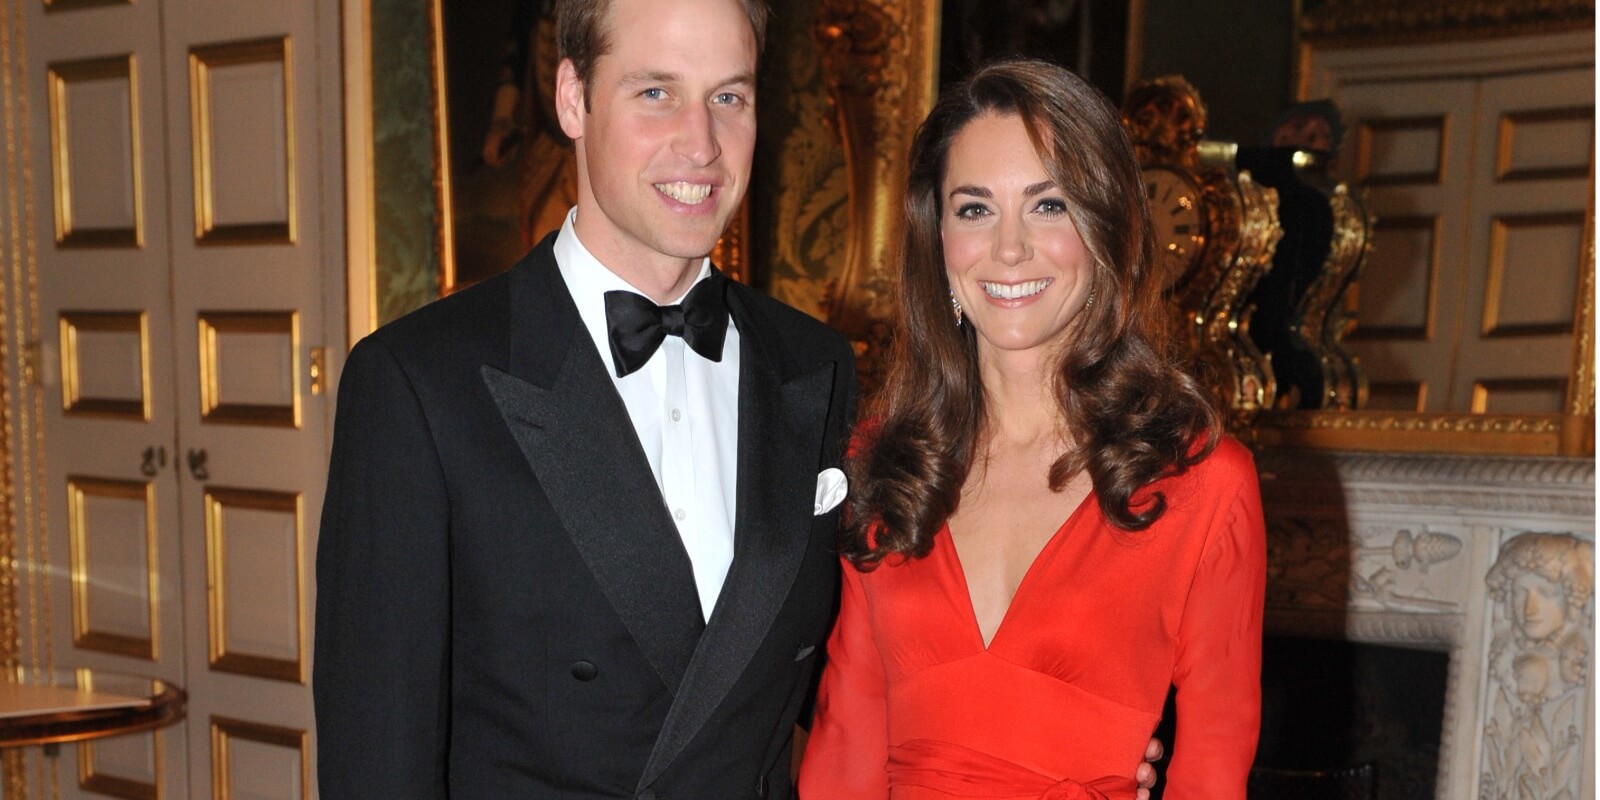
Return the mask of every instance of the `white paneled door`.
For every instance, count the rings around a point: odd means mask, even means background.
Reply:
[[[339,20],[337,4],[257,0],[18,0],[25,8],[35,187],[41,377],[45,395],[43,487],[34,522],[48,531],[51,613],[32,622],[57,667],[83,666],[167,679],[188,691],[188,719],[173,727],[64,748],[39,762],[67,798],[314,798],[310,670],[315,538],[333,400],[323,389],[323,352],[344,346]]]
[[[1373,252],[1360,277],[1358,323],[1349,342],[1370,376],[1370,408],[1403,411],[1532,414],[1567,414],[1575,388],[1570,386],[1586,269],[1593,269],[1585,230],[1592,213],[1595,113],[1593,32],[1405,47],[1329,51],[1311,68],[1310,96],[1332,96],[1350,124],[1340,157],[1347,175],[1366,189],[1378,219]]]

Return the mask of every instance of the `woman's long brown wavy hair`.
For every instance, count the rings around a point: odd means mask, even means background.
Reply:
[[[1201,460],[1215,447],[1221,423],[1209,395],[1181,363],[1152,270],[1153,232],[1141,174],[1117,112],[1100,92],[1066,69],[1032,59],[991,64],[945,90],[915,136],[910,155],[904,239],[900,253],[901,315],[886,383],[871,421],[863,427],[849,465],[853,492],[841,549],[857,565],[867,569],[889,555],[925,556],[943,522],[957,510],[963,485],[980,453],[987,412],[972,324],[955,324],[940,234],[942,207],[940,193],[952,140],[971,121],[988,113],[1019,116],[1050,177],[1067,198],[1071,218],[1091,257],[1093,299],[1069,326],[1054,373],[1054,389],[1063,422],[1076,444],[1051,465],[1048,485],[1057,492],[1080,470],[1088,470],[1104,517],[1121,530],[1148,529],[1167,509],[1164,494],[1140,490]]]

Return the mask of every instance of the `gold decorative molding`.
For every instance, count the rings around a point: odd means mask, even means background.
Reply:
[[[1584,261],[1576,293],[1574,323],[1578,333],[1575,344],[1566,407],[1568,416],[1595,418],[1595,296],[1596,292],[1595,277],[1596,254],[1595,247],[1595,183],[1591,169],[1589,196],[1589,209],[1585,223],[1583,245]],[[1592,440],[1588,450],[1593,451]]]
[[[96,768],[95,749],[97,743],[90,741],[81,742],[78,747],[78,787],[92,793],[131,800],[160,800],[164,769],[163,756],[163,739],[160,731],[153,730],[148,733],[152,738],[152,763],[153,781],[148,783],[133,779],[99,772]],[[90,670],[81,668],[75,671],[77,688],[86,691],[94,691],[94,673]],[[152,695],[159,695],[165,690],[156,690]]]
[[[99,311],[61,311],[59,320],[62,383],[62,407],[65,414],[103,417],[133,421],[149,421],[152,413],[150,366],[151,357],[146,314],[142,311],[119,312]],[[132,334],[138,338],[139,376],[139,398],[93,397],[85,396],[82,388],[83,360],[80,333],[99,333]]]
[[[122,5],[131,5],[134,0],[42,0],[46,13],[80,10],[100,7]]]
[[[1435,335],[1438,313],[1438,289],[1441,265],[1442,217],[1424,214],[1388,216],[1374,222],[1373,235],[1380,229],[1387,231],[1410,230],[1427,230],[1429,237],[1429,262],[1422,325],[1379,325],[1371,322],[1361,325],[1348,333],[1349,340],[1426,340]],[[1354,309],[1349,309],[1353,317]]]
[[[1562,227],[1581,230],[1586,224],[1586,215],[1582,212],[1573,212],[1490,215],[1490,250],[1482,316],[1479,327],[1480,334],[1485,338],[1570,335],[1574,333],[1573,320],[1562,322],[1508,324],[1500,321],[1500,305],[1507,282],[1506,275],[1507,244],[1511,233],[1519,229]],[[1579,284],[1583,282],[1581,266]]]
[[[1363,198],[1351,192],[1347,184],[1338,183],[1329,195],[1329,205],[1332,212],[1333,230],[1328,254],[1319,274],[1300,301],[1291,330],[1321,361],[1323,369],[1324,399],[1321,408],[1355,409],[1364,407],[1367,393],[1366,377],[1355,356],[1343,344],[1344,337],[1355,327],[1355,317],[1346,295],[1370,250],[1375,221]]]
[[[198,315],[199,379],[201,422],[297,428],[301,425],[301,401],[299,385],[301,370],[301,347],[297,312],[202,312]],[[222,397],[221,377],[222,369],[219,336],[226,334],[272,334],[285,337],[289,352],[287,404],[229,402]]]
[[[56,63],[47,67],[48,98],[55,213],[55,241],[61,247],[141,247],[143,243],[142,151],[139,124],[139,99],[137,85],[137,63],[134,54]],[[74,224],[70,138],[72,119],[68,91],[74,82],[119,79],[127,84],[130,147],[128,151],[132,223],[129,227],[107,228],[85,228]]]
[[[1419,2],[1415,0],[1329,0],[1322,7],[1303,13],[1300,18],[1299,35],[1303,41],[1332,45],[1358,44],[1362,45],[1434,42],[1575,30],[1593,27],[1595,8],[1593,0],[1461,0],[1449,3]]]
[[[155,763],[155,781],[147,782],[101,772],[96,767],[95,742],[84,742],[78,745],[78,785],[80,789],[94,794],[131,800],[157,800],[161,797],[162,737],[160,731],[152,731],[148,734],[153,738],[153,759]]]
[[[69,551],[73,625],[73,644],[80,648],[153,661],[159,658],[159,588],[156,502],[154,485],[146,482],[67,476]],[[146,613],[148,618],[147,635],[143,637],[93,630],[89,594],[89,537],[86,501],[90,496],[142,503],[144,512]]]
[[[204,492],[205,537],[207,557],[208,663],[213,670],[269,679],[303,683],[307,680],[306,658],[308,635],[299,606],[305,590],[305,545],[302,497],[300,493],[207,487]],[[291,515],[293,522],[294,587],[296,638],[296,658],[286,659],[243,652],[229,646],[227,627],[228,618],[226,557],[228,541],[225,513],[231,508]]]
[[[233,798],[231,775],[230,744],[232,740],[244,740],[297,751],[299,763],[299,784],[297,796],[305,798],[314,796],[309,753],[309,734],[305,731],[213,715],[210,720],[212,748],[212,797],[216,800],[229,800]]]
[[[432,118],[435,207],[435,255],[438,260],[441,295],[446,295],[457,289],[457,270],[455,261],[454,216],[452,198],[452,166],[450,156],[450,137],[447,82],[447,63],[444,40],[443,13],[443,0],[428,0],[429,65],[433,92],[431,114]]]
[[[815,29],[834,123],[843,144],[847,178],[849,223],[845,262],[826,305],[827,321],[855,341],[865,388],[869,391],[881,380],[889,322],[895,315],[896,281],[890,255],[898,245],[910,139],[918,122],[927,114],[936,95],[939,4],[933,0],[822,0]]]
[[[296,184],[293,87],[290,44],[288,36],[194,47],[190,50],[189,59],[195,238],[202,245],[235,244],[294,243],[296,238]],[[218,223],[215,219],[215,184],[213,166],[213,133],[211,72],[217,68],[279,63],[282,70],[286,207],[285,219],[280,221]]]
[[[1499,121],[1495,160],[1495,181],[1528,181],[1578,179],[1586,177],[1589,168],[1581,162],[1568,165],[1543,165],[1531,168],[1517,168],[1514,163],[1518,127],[1557,123],[1569,123],[1588,124],[1592,134],[1595,118],[1595,107],[1589,106],[1503,113]]]
[[[1276,411],[1258,416],[1253,428],[1254,443],[1262,446],[1324,448],[1371,452],[1417,453],[1437,452],[1491,454],[1583,456],[1593,452],[1593,417],[1564,415],[1417,414],[1373,411]]]

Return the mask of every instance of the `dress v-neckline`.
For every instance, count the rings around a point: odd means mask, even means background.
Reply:
[[[1006,629],[1019,600],[1027,589],[1042,558],[1063,539],[1066,532],[1095,496],[1095,492],[1091,489],[1035,554],[1017,587],[1013,593],[992,636],[985,643],[966,573],[947,518],[942,527],[944,544],[948,547],[961,593],[965,600],[966,620],[981,652],[991,652],[995,643]]]

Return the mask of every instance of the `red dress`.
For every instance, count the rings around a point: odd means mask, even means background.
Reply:
[[[1178,725],[1167,775],[1166,799],[1242,798],[1258,735],[1260,654],[1265,572],[1265,537],[1256,475],[1248,450],[1226,438],[1204,462],[1155,486],[1167,495],[1168,511],[1145,532],[1125,533],[1105,523],[1092,493],[1045,545],[1027,572],[988,648],[984,646],[948,527],[937,533],[931,554],[922,559],[890,561],[865,574],[845,563],[840,617],[831,636],[812,730],[799,778],[802,800],[932,800],[982,798],[1013,800],[1118,800],[1135,797],[1135,774],[1171,684],[1177,686]]]

